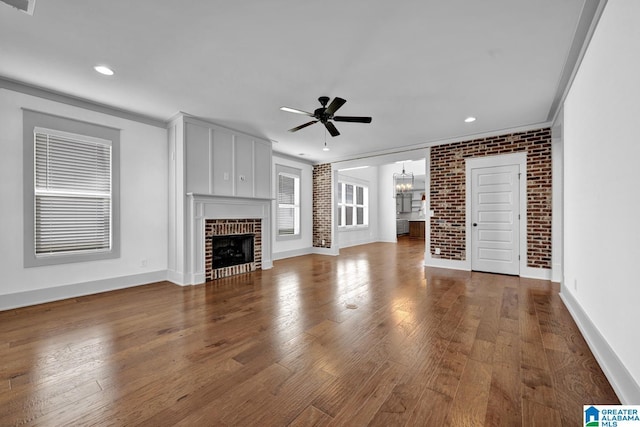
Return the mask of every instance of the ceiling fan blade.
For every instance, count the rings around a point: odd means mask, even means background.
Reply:
[[[324,122],[325,126],[333,138],[334,137],[340,135],[340,133],[333,124],[332,122]]]
[[[280,108],[283,111],[294,113],[298,114],[305,115],[312,117],[314,117],[314,115],[313,114],[302,110],[296,109],[289,107],[284,106]]]
[[[334,99],[329,105],[326,109],[325,112],[327,115],[331,115],[335,113],[340,107],[347,101],[343,99],[338,97],[335,97]]]
[[[315,120],[303,124],[299,126],[289,129],[289,132],[295,132],[306,127],[318,122],[319,121]]]
[[[346,122],[365,123],[371,123],[372,119],[371,117],[348,116],[335,116],[334,115],[333,120],[339,122]]]

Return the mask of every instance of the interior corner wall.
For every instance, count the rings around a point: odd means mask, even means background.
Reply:
[[[301,170],[300,185],[300,205],[301,229],[300,238],[296,239],[277,240],[276,219],[274,214],[272,223],[273,249],[272,255],[274,260],[311,253],[313,238],[313,166],[307,163],[296,161],[288,157],[280,156],[274,151],[272,158],[272,170],[274,174],[272,179],[274,199],[277,194],[277,188],[278,182],[276,169],[276,165],[282,165]],[[272,211],[275,215],[277,211],[277,200],[273,200]]]
[[[527,158],[527,266],[532,268],[551,269],[552,207],[552,158],[551,129],[543,128],[502,135],[433,146],[430,152],[430,209],[434,211],[434,216],[430,218],[430,247],[441,249],[440,259],[464,261],[466,257],[466,238],[465,159],[470,158],[521,152],[526,151]]]
[[[321,164],[313,166],[313,247],[322,248],[332,248],[332,207],[333,173],[331,163]]]
[[[0,310],[15,307],[166,279],[167,256],[167,134],[165,129],[5,89],[0,89],[0,145],[2,152],[0,159],[0,269],[4,277],[0,281]],[[116,259],[27,268],[23,267],[23,152],[22,108],[121,129],[120,179],[121,255]]]
[[[638,220],[640,201],[638,166],[640,151],[638,120],[640,116],[640,35],[640,3],[636,0],[609,0],[599,21],[564,104],[564,277],[562,290],[596,356],[624,404],[640,404],[640,336],[638,332],[640,292],[637,265],[640,255]]]

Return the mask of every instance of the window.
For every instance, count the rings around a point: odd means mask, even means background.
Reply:
[[[114,166],[118,151],[119,135],[118,130],[24,110],[25,151],[29,160],[25,160],[25,266],[37,266],[118,257],[119,253],[118,224],[118,180],[116,176],[118,168]]]
[[[338,227],[361,227],[368,226],[368,187],[364,185],[347,182],[339,182],[338,187]]]
[[[299,238],[301,234],[300,231],[300,182],[301,170],[280,165],[276,165],[277,179],[277,239],[281,240],[285,240],[289,238]]]

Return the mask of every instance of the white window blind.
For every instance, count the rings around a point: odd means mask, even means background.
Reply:
[[[299,177],[294,175],[283,173],[278,173],[278,192],[277,227],[279,236],[292,236],[300,233],[299,207]]]
[[[34,195],[35,199],[34,222],[35,256],[41,256],[65,253],[77,253],[109,251],[112,244],[112,148],[111,141],[36,127],[34,131]]]

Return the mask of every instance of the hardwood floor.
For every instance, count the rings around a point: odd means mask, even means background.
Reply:
[[[396,244],[380,243],[344,249],[339,257],[313,255],[277,261],[273,269],[183,288],[165,282],[14,310],[0,312],[0,425],[75,425],[214,426],[237,425],[282,426],[341,425],[350,426],[451,425],[455,426],[582,425],[582,404],[615,404],[619,402],[558,295],[558,284],[507,276],[423,268],[424,242],[405,238]]]

